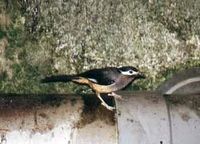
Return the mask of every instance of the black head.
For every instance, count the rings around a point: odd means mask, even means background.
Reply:
[[[141,73],[137,68],[130,66],[122,66],[124,67],[119,67],[118,69],[121,73],[122,74],[128,76],[132,76],[136,78],[145,78],[144,74]]]

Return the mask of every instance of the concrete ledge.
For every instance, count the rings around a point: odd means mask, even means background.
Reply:
[[[93,141],[99,141],[99,144],[103,144],[105,140],[112,144],[116,142],[116,137],[115,133],[116,129],[114,117],[114,113],[106,110],[100,104],[98,100],[95,95],[81,96],[76,95],[54,94],[47,95],[43,94],[38,95],[32,94],[0,94],[0,140],[1,144],[53,144],[57,143],[62,144],[68,144],[72,143],[79,144],[91,143]],[[91,133],[86,133],[88,131]],[[102,137],[104,138],[102,142]],[[112,101],[108,99],[110,102]]]

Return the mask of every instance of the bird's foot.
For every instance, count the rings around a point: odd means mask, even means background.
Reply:
[[[108,96],[112,96],[117,99],[123,100],[122,96],[117,94],[113,92],[111,93],[109,93]]]
[[[112,111],[116,108],[111,106],[110,106],[105,103],[102,102],[101,104],[109,110]]]
[[[100,100],[102,105],[108,109],[108,110],[112,111],[116,108],[110,106],[101,98],[100,93],[97,93],[97,96]]]

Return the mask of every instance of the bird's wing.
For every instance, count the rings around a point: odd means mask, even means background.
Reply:
[[[79,76],[86,78],[93,82],[97,83],[101,85],[108,85],[113,84],[118,77],[120,73],[118,69],[114,67],[106,67],[108,68],[97,69],[93,69],[85,72],[78,75]]]

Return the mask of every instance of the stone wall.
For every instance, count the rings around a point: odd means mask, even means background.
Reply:
[[[3,66],[1,60],[0,76],[2,80],[0,83],[0,91],[6,92],[10,91],[15,92],[65,92],[80,91],[80,87],[78,88],[74,85],[62,85],[40,86],[39,79],[45,75],[65,73],[69,74],[82,72],[89,69],[110,66],[132,65],[137,67],[144,71],[148,77],[145,81],[140,81],[130,89],[153,89],[175,72],[179,70],[194,66],[200,66],[200,9],[200,0],[190,0],[192,1],[182,0],[172,1],[166,0],[162,1],[150,0],[90,0],[83,1],[77,0],[60,0],[56,1],[50,0],[45,1],[39,0],[18,0],[15,2],[8,0],[1,3],[1,20],[3,16],[5,20],[0,22],[1,27],[0,32],[0,41],[8,41],[7,47],[1,45],[1,49],[5,49],[5,62]]]

